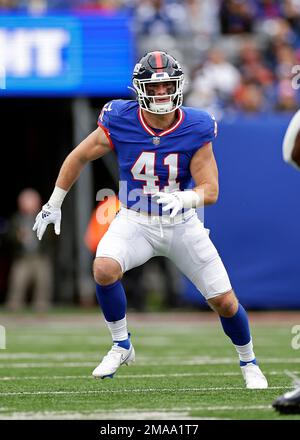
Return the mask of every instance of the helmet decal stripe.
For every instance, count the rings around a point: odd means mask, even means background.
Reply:
[[[162,57],[160,52],[157,51],[155,52],[154,53],[156,63],[157,73],[163,72],[163,64]]]

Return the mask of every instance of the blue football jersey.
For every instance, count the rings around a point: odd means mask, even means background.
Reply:
[[[107,103],[103,108],[98,120],[98,125],[104,129],[118,158],[120,178],[119,198],[122,204],[128,208],[147,212],[153,215],[162,215],[161,207],[152,199],[152,195],[159,191],[172,192],[178,190],[184,190],[191,187],[192,179],[190,171],[190,163],[193,156],[200,147],[216,138],[217,128],[215,119],[207,112],[192,108],[182,106],[177,110],[178,116],[176,123],[167,130],[157,130],[148,126],[137,102],[130,100],[114,100]]]

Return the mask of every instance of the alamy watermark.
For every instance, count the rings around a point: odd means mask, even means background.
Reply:
[[[6,331],[4,326],[0,325],[0,349],[6,349]]]
[[[165,218],[169,217],[172,211],[172,210],[163,211],[163,216],[161,211],[162,207],[157,202],[155,198],[153,197],[158,190],[154,188],[152,192],[145,192],[144,189],[136,188],[129,190],[127,181],[120,181],[118,197],[113,190],[108,188],[104,188],[98,191],[96,195],[96,200],[102,204],[97,208],[96,218],[98,223],[102,225],[109,224],[112,220],[118,208],[119,200],[123,203],[120,204],[125,207],[129,206],[131,212],[134,211],[143,214],[147,213],[151,222],[151,217],[155,222],[158,216],[162,216]],[[185,220],[185,212],[189,210],[192,206],[179,210],[175,218],[179,221],[180,217]],[[204,206],[202,206],[196,210],[198,218],[204,223]],[[174,187],[174,190],[172,187],[163,192],[171,193],[179,189]],[[202,196],[204,200],[204,191]]]
[[[293,65],[292,68],[291,72],[293,76],[292,77],[292,87],[294,90],[298,90],[300,87],[300,65]]]
[[[300,349],[300,325],[294,325],[291,330],[291,333],[296,336],[294,336],[291,341],[291,347],[295,350],[296,350]]]

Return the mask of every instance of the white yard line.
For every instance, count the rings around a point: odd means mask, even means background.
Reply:
[[[124,413],[121,411],[93,412],[88,414],[84,414],[79,412],[67,412],[63,413],[57,412],[40,412],[34,413],[20,412],[16,412],[6,415],[0,415],[0,420],[83,420],[111,420],[115,419],[120,420],[224,420],[224,418],[210,417],[194,417],[190,416],[185,412],[163,412],[147,410],[146,412],[130,412]]]
[[[0,368],[50,368],[73,367],[88,367],[92,366],[101,359],[102,356],[79,353],[55,354],[40,355],[34,353],[33,359],[46,359],[60,361],[58,362],[3,362],[0,364]],[[223,358],[201,357],[196,357],[184,359],[180,359],[177,357],[168,357],[140,356],[137,360],[137,366],[160,366],[173,365],[180,366],[203,365],[218,365],[237,364],[237,358]],[[261,364],[282,364],[286,363],[291,364],[300,364],[300,357],[296,358],[274,358],[262,357],[259,359]],[[74,359],[79,359],[75,362],[61,362],[65,359]],[[30,359],[29,352],[23,357],[21,353],[20,359],[26,358]],[[18,359],[18,354],[14,354],[14,359]],[[0,361],[5,359],[0,356]],[[91,361],[87,361],[87,359],[91,359]]]
[[[160,413],[179,412],[187,412],[195,410],[200,411],[204,410],[213,411],[221,411],[226,410],[230,411],[235,410],[249,410],[264,409],[262,410],[272,409],[272,405],[216,405],[210,406],[201,405],[197,406],[187,406],[179,407],[161,408],[157,408],[154,410]],[[131,408],[125,407],[127,408],[118,408],[114,410],[110,410],[109,412],[114,413],[129,413],[136,412],[134,413],[146,412],[153,409],[149,408]],[[40,413],[47,414],[69,414],[72,412],[76,412],[78,411],[66,410],[62,410],[60,411],[40,411]],[[90,414],[92,410],[82,410],[79,414]],[[107,413],[108,411],[104,409],[99,409],[94,413]],[[0,412],[7,412],[12,411],[8,408],[0,408]],[[29,411],[25,414],[35,414],[39,412],[37,412]]]
[[[19,411],[10,412],[4,408],[1,409],[0,420],[22,420],[31,419],[35,420],[66,419],[72,420],[77,419],[100,419],[105,420],[109,419],[128,420],[214,420],[225,419],[218,417],[193,417],[189,415],[189,411],[208,411],[212,412],[221,411],[234,411],[257,410],[272,410],[272,405],[247,405],[241,406],[227,405],[217,406],[174,407],[169,409],[163,408],[157,408],[154,412],[152,409],[142,408],[141,409],[135,408],[121,408],[114,410],[98,410],[93,412],[89,411],[84,411],[80,412],[76,411],[65,411],[67,410],[58,411],[18,412]],[[3,410],[6,410],[7,414],[3,414]]]
[[[153,379],[158,378],[185,377],[220,377],[241,376],[241,372],[196,372],[194,373],[185,373],[147,374],[119,374],[117,379],[140,379],[149,378]],[[86,379],[90,379],[94,380],[93,376],[81,375],[58,375],[48,376],[42,375],[40,376],[8,376],[0,377],[0,381],[12,381],[33,380],[37,380],[41,381],[46,380],[63,380]],[[283,371],[271,371],[266,373],[268,376],[275,375],[287,377]],[[295,374],[299,374],[299,371],[290,371]]]
[[[52,362],[46,362],[38,363],[40,362],[24,363],[6,363],[0,364],[0,369],[3,368],[36,368],[58,368],[65,367],[69,368],[88,367],[95,367],[96,362],[95,361],[93,362],[62,362],[58,363]]]
[[[78,352],[56,353],[41,353],[33,352],[35,353],[25,352],[18,353],[0,353],[0,360],[21,359],[44,359],[57,360],[76,359],[95,358],[99,359],[99,353],[98,355],[94,352]]]
[[[98,394],[108,394],[141,393],[147,393],[151,392],[156,393],[184,392],[202,392],[239,390],[250,391],[243,387],[198,387],[196,388],[156,388],[116,389],[109,390],[109,389],[90,390],[82,391],[35,391],[13,392],[0,392],[0,396],[6,397],[11,396],[21,396],[50,395],[75,395]],[[286,386],[272,386],[267,389],[270,390],[277,390],[286,389]]]
[[[49,346],[54,345],[65,345],[66,337],[69,345],[74,344],[78,345],[78,344],[82,343],[86,346],[93,345],[99,346],[104,345],[111,344],[111,340],[107,337],[89,336],[73,336],[64,336],[66,335],[59,336],[55,335],[39,336],[38,340],[37,337],[38,336],[20,335],[15,337],[13,342],[11,345],[15,346],[17,345],[21,346],[25,343],[30,344],[40,345],[44,346],[45,344]],[[173,339],[173,335],[165,336],[143,336],[143,346],[151,347],[152,346],[160,346],[164,347],[171,343]],[[221,341],[218,345],[222,346]]]

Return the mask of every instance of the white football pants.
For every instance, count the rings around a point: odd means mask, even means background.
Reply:
[[[203,224],[192,209],[182,215],[177,215],[173,220],[166,216],[148,216],[122,207],[110,226],[108,230],[99,243],[97,248],[96,257],[109,257],[117,261],[120,265],[123,273],[146,262],[151,258],[157,256],[164,256],[169,258],[187,278],[191,281],[207,300],[231,290],[231,285],[224,265]]]

